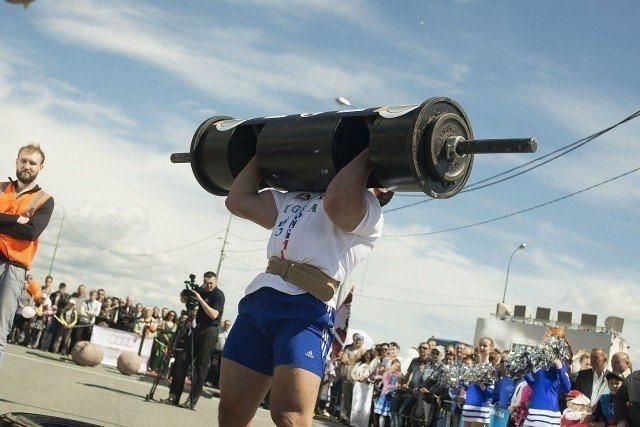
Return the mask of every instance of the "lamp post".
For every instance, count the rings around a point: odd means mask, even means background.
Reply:
[[[339,96],[334,98],[336,103],[339,105],[347,106],[354,109],[358,109],[357,108],[353,106],[349,100],[341,96]]]
[[[219,260],[216,271],[216,277],[217,279],[219,275],[222,262],[223,261],[225,248],[227,244],[227,239],[229,231],[230,225],[233,216],[230,212],[228,222],[225,234],[221,251]]]
[[[511,262],[513,257],[518,250],[527,248],[526,247],[526,243],[523,243],[513,251],[509,259],[506,277],[504,289],[503,294],[502,303],[505,303],[505,300],[508,283],[509,274]]]
[[[63,206],[61,205],[57,205],[62,208],[62,219],[60,225],[59,231],[58,232],[53,254],[49,269],[48,275],[50,276],[52,274],[52,270],[54,263],[57,251],[61,233],[63,225],[65,220],[66,212]]]

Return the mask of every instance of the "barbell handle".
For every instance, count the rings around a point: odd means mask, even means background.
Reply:
[[[172,163],[190,163],[191,161],[191,154],[189,153],[175,153],[171,154],[170,159]]]
[[[455,149],[458,155],[471,154],[513,153],[534,153],[537,149],[537,142],[535,138],[514,138],[510,139],[492,139],[470,140],[458,140]]]

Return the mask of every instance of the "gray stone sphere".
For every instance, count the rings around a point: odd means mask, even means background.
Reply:
[[[82,366],[89,366],[94,367],[101,363],[104,356],[103,348],[99,345],[90,343],[89,341],[80,341],[73,347],[71,355],[73,361]]]
[[[142,361],[140,357],[137,353],[133,352],[123,352],[118,358],[117,363],[117,367],[120,372],[125,375],[130,375],[134,374],[138,372],[141,366]]]

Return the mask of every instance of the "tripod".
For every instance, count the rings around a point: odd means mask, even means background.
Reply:
[[[172,339],[162,360],[161,367],[153,383],[149,393],[145,396],[145,401],[155,400],[154,395],[161,378],[165,376],[167,373],[172,355],[175,355],[177,351],[187,351],[184,347],[186,343],[182,338],[187,334],[189,335],[190,357],[189,369],[187,374],[193,381],[194,375],[194,334],[191,326],[195,316],[195,310],[190,310],[186,312],[187,317],[181,322],[179,327]],[[191,410],[194,406],[193,395],[191,392],[189,396]],[[177,357],[175,363],[180,363]],[[179,349],[181,342],[183,348]],[[185,313],[184,311],[181,315],[182,317]]]

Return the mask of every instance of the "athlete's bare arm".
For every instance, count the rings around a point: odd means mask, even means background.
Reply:
[[[368,148],[363,151],[344,167],[337,174],[330,183],[324,196],[324,207],[325,211],[334,224],[339,228],[347,232],[353,231],[358,224],[360,224],[366,213],[365,189],[366,183],[371,171],[371,165],[369,155],[369,150]]]
[[[263,227],[269,229],[274,227],[278,214],[273,196],[270,191],[258,192],[261,176],[259,172],[256,158],[254,157],[245,167],[234,180],[231,187],[225,202],[226,206],[230,212],[237,216],[250,220]]]

